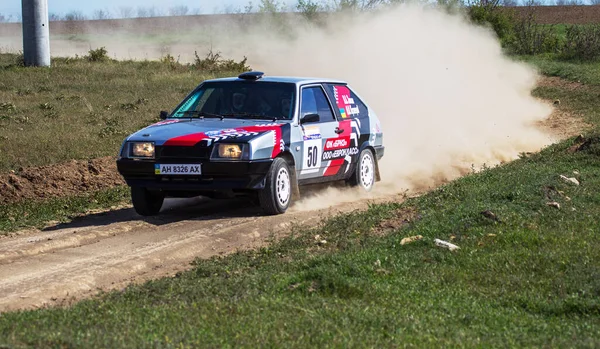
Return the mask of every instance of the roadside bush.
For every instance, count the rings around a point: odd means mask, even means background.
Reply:
[[[515,21],[513,12],[506,9],[501,8],[498,1],[480,1],[468,7],[468,15],[472,22],[480,25],[489,26],[493,29],[500,41],[504,48],[514,40],[513,33],[514,25]]]
[[[194,52],[195,56],[195,61],[193,67],[199,70],[211,72],[215,72],[219,71],[224,72],[241,72],[250,71],[251,69],[247,64],[247,58],[245,57],[240,61],[236,62],[235,60],[231,59],[223,59],[220,52],[213,52],[211,49],[204,58],[200,58],[197,52]]]
[[[564,47],[562,51],[562,58],[571,60],[592,61],[600,59],[600,25],[597,24],[593,25],[572,25],[567,27],[566,32],[566,38]]]
[[[553,26],[541,25],[536,22],[534,14],[530,13],[526,18],[517,22],[514,27],[514,35],[513,40],[510,44],[509,47],[512,52],[513,53],[521,55],[534,55],[544,53],[555,53],[560,51],[561,47],[561,42]]]
[[[297,11],[307,20],[311,22],[318,22],[321,18],[321,13],[325,11],[323,4],[316,2],[312,0],[298,0],[296,7]]]
[[[88,56],[84,57],[89,61],[92,62],[105,62],[111,59],[108,56],[108,52],[105,47],[100,47],[100,48],[93,50],[88,51]]]

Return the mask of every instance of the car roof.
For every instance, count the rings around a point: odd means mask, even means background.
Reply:
[[[344,81],[331,79],[320,78],[298,77],[276,76],[266,76],[254,81],[255,83],[266,82],[293,83],[293,84],[300,85],[319,83],[348,84]],[[204,82],[218,82],[241,81],[249,81],[236,77],[230,77],[228,78],[224,78],[207,80]]]

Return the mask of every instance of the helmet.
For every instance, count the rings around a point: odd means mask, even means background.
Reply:
[[[232,94],[232,106],[234,110],[239,111],[244,107],[246,99],[246,95],[243,93],[237,92]]]

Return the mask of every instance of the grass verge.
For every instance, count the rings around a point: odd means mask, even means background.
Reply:
[[[104,190],[83,195],[61,198],[55,198],[43,201],[29,200],[18,203],[7,205],[0,205],[0,235],[23,228],[43,228],[47,226],[49,222],[68,222],[73,218],[95,209],[104,209],[128,202],[130,200],[129,189],[126,185]]]
[[[549,147],[540,153],[461,178],[430,193],[402,204],[373,205],[368,211],[336,216],[312,230],[300,230],[267,248],[209,260],[198,260],[190,271],[74,304],[70,307],[0,314],[0,345],[46,347],[379,347],[391,346],[451,347],[599,347],[600,343],[600,246],[597,218],[600,214],[600,135],[589,135],[587,145],[574,149],[574,139]],[[538,90],[536,94],[564,93],[577,113],[600,109],[570,89],[552,91]],[[382,232],[388,221],[407,211],[419,213],[412,223]],[[435,237],[460,245],[454,253],[434,245]],[[421,234],[425,239],[402,246],[402,238]],[[560,175],[578,178],[579,186],[560,179]],[[596,114],[585,118],[598,121]]]
[[[554,76],[573,81],[596,86],[600,85],[600,63],[596,63],[568,62],[556,60],[552,55],[541,55],[537,56],[517,56],[514,58],[528,63],[536,67],[541,74],[548,76]]]

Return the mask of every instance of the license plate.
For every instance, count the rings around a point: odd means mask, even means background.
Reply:
[[[201,175],[201,164],[155,164],[155,174],[158,175]]]

